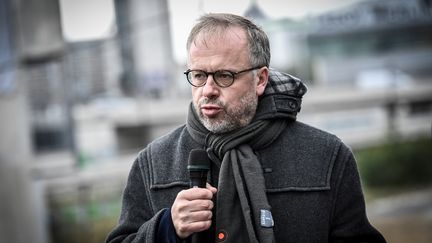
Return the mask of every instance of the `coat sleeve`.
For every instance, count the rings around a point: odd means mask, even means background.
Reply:
[[[106,239],[106,243],[123,242],[146,242],[151,243],[155,242],[157,229],[160,219],[163,214],[163,210],[156,212],[153,210],[148,198],[148,178],[145,177],[146,173],[142,166],[146,164],[145,149],[134,162],[128,177],[127,183],[123,193],[122,202],[122,208],[118,224],[109,234]]]
[[[360,242],[364,243],[371,242],[377,243],[386,242],[384,238],[369,222],[366,214],[365,203],[356,162],[351,150],[345,146],[342,146],[337,159],[337,164],[341,167],[335,171],[340,171],[336,176],[336,193],[331,223],[330,237],[329,242],[337,243],[342,242]]]

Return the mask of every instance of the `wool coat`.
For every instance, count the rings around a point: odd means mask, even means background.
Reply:
[[[365,209],[365,203],[355,159],[350,149],[334,135],[293,120],[271,145],[255,152],[263,168],[266,190],[274,222],[273,228],[276,242],[285,243],[295,242],[308,243],[343,242],[386,242],[381,234],[369,223]],[[141,151],[132,166],[123,195],[121,215],[118,224],[108,236],[106,242],[156,242],[156,235],[161,217],[167,208],[171,207],[177,194],[182,190],[189,188],[189,178],[187,168],[188,157],[191,150],[198,148],[205,149],[202,145],[193,140],[184,125],[154,141]],[[218,167],[212,165],[208,182],[217,188]]]

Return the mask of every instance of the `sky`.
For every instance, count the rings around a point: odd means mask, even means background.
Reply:
[[[301,1],[295,0],[167,0],[170,13],[171,34],[174,57],[177,62],[183,62],[186,57],[186,52],[185,48],[187,36],[195,21],[201,14],[209,12],[228,12],[241,15],[245,12],[250,5],[252,1],[256,1],[266,16],[270,18],[283,18],[285,17],[297,19],[310,15],[313,15],[351,4],[361,0],[305,0]],[[114,7],[113,0],[60,0],[61,13],[63,30],[64,37],[69,41],[92,40],[106,37],[115,33]]]

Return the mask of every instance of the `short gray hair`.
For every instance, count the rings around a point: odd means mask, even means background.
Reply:
[[[239,27],[246,31],[249,50],[250,63],[253,67],[264,66],[269,67],[270,61],[270,47],[268,38],[265,32],[259,27],[251,21],[244,17],[232,14],[220,13],[210,13],[202,16],[198,19],[198,23],[192,28],[187,41],[187,51],[189,52],[191,45],[195,40],[195,39],[201,32],[210,33],[215,33],[218,31],[223,31],[230,27]]]

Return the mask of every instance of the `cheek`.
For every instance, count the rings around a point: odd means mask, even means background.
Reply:
[[[196,87],[192,88],[191,92],[192,96],[192,100],[194,104],[197,104],[201,96],[201,89],[199,88],[194,88]]]
[[[198,89],[198,88],[192,87],[191,90],[192,97],[195,99],[196,95],[197,97],[199,92]]]
[[[250,92],[252,91],[248,90],[247,91],[247,87],[244,87],[233,90],[229,91],[230,92],[225,92],[223,97],[222,99],[227,107],[235,107],[239,105],[241,99],[245,96]]]

